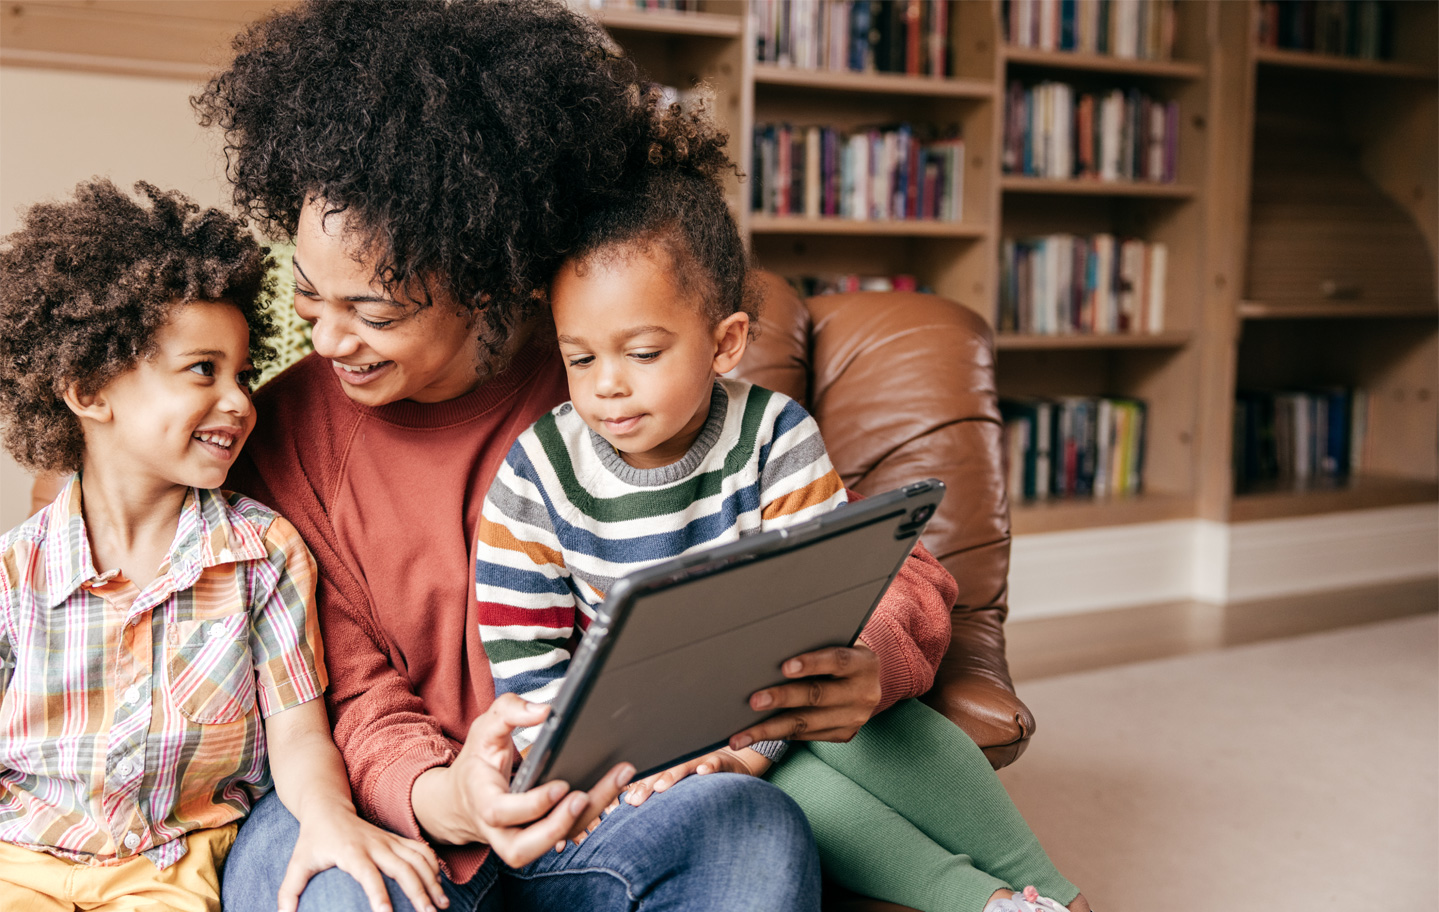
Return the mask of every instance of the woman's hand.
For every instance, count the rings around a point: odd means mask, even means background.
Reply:
[[[509,792],[509,779],[515,756],[511,733],[517,728],[539,724],[549,712],[548,706],[527,703],[512,693],[500,696],[471,726],[461,752],[449,766],[429,769],[416,780],[411,799],[418,821],[432,839],[450,844],[487,843],[510,867],[519,867],[536,859],[558,843],[584,831],[585,826],[613,802],[635,772],[628,763],[615,766],[590,792],[571,792],[568,784],[556,780],[519,794]]]
[[[632,784],[625,792],[625,800],[632,806],[639,806],[653,793],[663,792],[689,775],[705,775],[715,772],[727,772],[759,777],[767,771],[771,762],[767,757],[753,750],[747,749],[732,751],[727,748],[720,748],[710,753],[691,759]]]
[[[819,650],[788,660],[781,668],[785,677],[799,680],[756,692],[750,699],[751,709],[766,711],[778,708],[786,710],[730,738],[729,747],[733,750],[741,750],[761,740],[784,740],[849,741],[872,716],[881,698],[879,658],[861,641],[851,648],[837,647]]]
[[[331,867],[337,867],[352,876],[366,892],[373,912],[388,912],[392,909],[382,874],[396,881],[415,908],[427,912],[448,907],[449,901],[441,887],[438,860],[425,843],[399,836],[374,826],[358,818],[351,806],[336,803],[328,806],[311,806],[301,821],[300,832],[278,894],[278,912],[295,912],[302,892],[312,876]]]

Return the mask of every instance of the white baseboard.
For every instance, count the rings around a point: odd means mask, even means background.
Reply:
[[[1012,550],[1009,600],[1012,619],[1026,619],[1180,600],[1222,603],[1431,577],[1439,573],[1439,512],[1430,504],[1231,524],[1185,520],[1062,532],[1015,536]]]

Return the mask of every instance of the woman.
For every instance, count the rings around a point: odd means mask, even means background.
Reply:
[[[469,551],[484,494],[516,435],[568,396],[539,295],[584,214],[645,163],[669,124],[626,61],[609,56],[596,29],[557,3],[525,3],[308,3],[257,25],[236,40],[237,58],[195,101],[203,122],[223,127],[236,202],[272,232],[295,239],[296,309],[313,327],[314,352],[258,394],[259,423],[232,482],[294,521],[322,568],[319,602],[330,670],[329,708],[360,813],[400,834],[427,839],[440,850],[451,908],[817,909],[819,872],[807,824],[792,802],[763,781],[728,775],[695,777],[637,808],[621,803],[584,839],[583,830],[626,784],[634,769],[622,763],[587,794],[551,782],[522,795],[507,794],[511,731],[542,715],[514,698],[496,700],[476,624]],[[838,649],[802,656],[793,683],[756,694],[755,707],[790,708],[744,734],[755,740],[784,737],[846,740],[877,710],[927,689],[947,641],[949,606],[939,591],[946,574],[927,554],[912,559],[864,635],[874,649]],[[266,799],[243,828],[224,877],[227,909],[273,908],[283,859],[298,830],[281,805]],[[313,879],[300,908],[363,908],[364,893],[340,871]],[[392,883],[395,907],[408,908]]]

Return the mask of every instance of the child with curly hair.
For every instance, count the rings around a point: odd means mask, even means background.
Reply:
[[[279,908],[291,911],[311,874],[337,865],[365,885],[375,911],[390,908],[381,875],[396,879],[419,909],[447,905],[429,847],[376,828],[356,817],[343,762],[331,740],[321,694],[327,682],[314,605],[316,564],[293,526],[257,502],[219,489],[255,423],[250,387],[256,364],[267,358],[269,258],[239,220],[143,182],[135,186],[148,205],[102,180],[80,184],[72,200],[34,205],[0,248],[0,412],[6,448],[29,470],[75,472],[56,501],[0,538],[0,808],[0,908],[220,910],[220,872],[243,816],[272,786],[301,821],[301,837],[289,862]]]
[[[479,626],[497,692],[548,705],[566,677],[571,651],[616,579],[657,562],[812,518],[845,505],[847,493],[826,452],[818,427],[801,405],[785,396],[723,375],[738,365],[757,324],[758,298],[748,278],[747,257],[720,185],[724,137],[698,112],[685,120],[688,135],[670,145],[678,152],[627,186],[618,203],[588,217],[575,250],[550,284],[550,304],[571,397],[518,437],[486,498],[477,534],[475,572]],[[962,730],[923,703],[909,698],[876,715],[849,743],[799,742],[786,754],[786,743],[737,734],[730,745],[634,783],[594,832],[641,805],[685,790],[691,775],[728,773],[767,777],[794,798],[810,819],[826,874],[853,891],[933,912],[1058,912],[1090,909],[1078,890],[1056,871],[980,750]],[[538,728],[516,730],[516,749],[527,751]],[[769,690],[750,700],[757,711],[774,703]],[[875,639],[873,622],[859,639]]]

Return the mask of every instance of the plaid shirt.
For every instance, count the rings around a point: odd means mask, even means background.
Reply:
[[[314,561],[292,525],[247,497],[192,488],[184,501],[174,543],[155,580],[142,592],[116,570],[98,575],[93,566],[76,475],[53,504],[0,538],[0,840],[88,864],[115,863],[141,853],[163,869],[186,854],[185,833],[239,820],[270,786],[262,718],[319,697],[326,684],[314,605]]]

